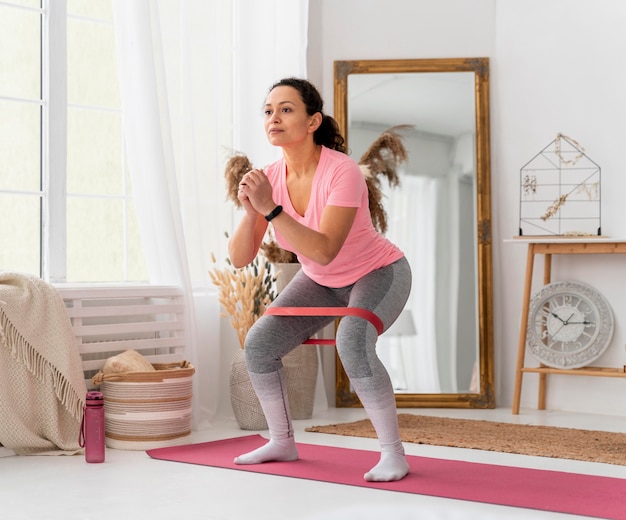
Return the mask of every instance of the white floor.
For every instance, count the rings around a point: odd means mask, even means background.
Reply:
[[[39,456],[29,457],[5,456],[0,458],[0,519],[5,520],[177,519],[332,520],[403,520],[407,519],[436,520],[544,519],[575,518],[574,516],[362,488],[152,460],[142,451],[126,451],[107,449],[105,464],[87,464],[82,456]],[[408,454],[626,478],[626,467],[620,466],[411,444],[404,445]],[[601,430],[626,432],[626,417],[605,416],[526,410],[514,417],[508,409],[485,410],[401,409],[399,413],[411,413]],[[297,440],[303,442],[377,450],[377,442],[373,440],[303,432],[307,426],[357,420],[365,417],[362,409],[333,409],[317,414],[310,420],[295,422]],[[239,430],[233,418],[224,418],[207,431],[193,433],[192,443],[254,433]]]

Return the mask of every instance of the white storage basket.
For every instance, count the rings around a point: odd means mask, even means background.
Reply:
[[[195,369],[188,361],[178,363],[154,364],[155,372],[129,372],[103,375],[100,371],[92,380],[93,385],[99,386],[104,396],[105,426],[106,447],[128,450],[144,450],[182,444],[188,440],[191,434],[192,402],[192,379]]]

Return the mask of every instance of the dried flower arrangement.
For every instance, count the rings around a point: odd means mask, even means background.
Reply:
[[[397,170],[400,164],[408,160],[408,154],[404,145],[400,131],[410,129],[412,125],[400,125],[391,128],[382,133],[369,147],[360,158],[358,162],[365,178],[369,194],[369,203],[373,226],[383,235],[387,230],[387,214],[383,206],[382,184],[379,176],[385,176],[391,188],[400,186],[400,180]]]
[[[560,208],[567,200],[568,194],[563,194],[548,207],[545,214],[540,218],[544,221],[546,221],[550,218],[555,215]]]
[[[370,210],[374,227],[383,235],[387,230],[387,215],[383,205],[382,185],[380,176],[386,177],[390,187],[399,187],[400,181],[397,171],[399,165],[409,158],[400,132],[413,127],[409,125],[399,125],[391,128],[382,133],[370,146],[361,157],[358,162],[367,184],[368,189]],[[241,153],[235,153],[227,162],[224,173],[227,186],[227,198],[238,208],[242,207],[237,197],[239,183],[246,172],[252,170],[253,166],[247,156]],[[261,245],[262,253],[269,262],[276,263],[297,263],[296,255],[279,247],[269,231],[269,240]]]
[[[230,316],[231,325],[236,331],[241,348],[244,348],[244,341],[248,331],[269,305],[277,296],[275,287],[276,277],[272,274],[272,264],[258,255],[254,261],[242,268],[234,268],[227,258],[226,262],[230,267],[221,269],[215,268],[209,272],[212,283],[219,288],[219,301],[225,312],[221,315],[225,317]],[[214,256],[212,262],[216,262]]]
[[[555,146],[555,153],[559,160],[559,164],[568,165],[575,165],[578,160],[584,156],[584,149],[578,142],[567,136],[561,133],[558,133],[554,142]],[[562,195],[547,208],[545,214],[540,218],[544,221],[546,221],[557,213],[557,212],[566,202],[570,193]],[[577,155],[571,159],[567,159],[563,156],[561,140],[564,139],[576,147],[578,151]]]

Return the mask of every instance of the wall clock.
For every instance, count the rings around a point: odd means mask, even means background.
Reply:
[[[614,319],[612,310],[606,298],[591,286],[580,282],[565,281],[548,284],[534,295],[530,303],[527,336],[527,346],[533,356],[546,366],[563,369],[574,369],[590,364],[604,352],[612,339],[614,328]]]

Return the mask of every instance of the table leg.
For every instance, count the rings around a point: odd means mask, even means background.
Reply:
[[[528,322],[528,316],[532,283],[532,279],[534,262],[534,244],[529,244],[528,247],[526,269],[521,316],[520,331],[518,347],[518,352],[516,370],[516,378],[514,392],[512,413],[516,415],[519,414],[521,396],[524,361],[526,346],[526,338]]]
[[[538,403],[538,410],[546,410],[546,394],[547,374],[541,373],[539,376]],[[551,264],[552,254],[544,254],[544,278],[543,282],[544,286],[551,283]],[[540,366],[544,366],[543,364]]]

